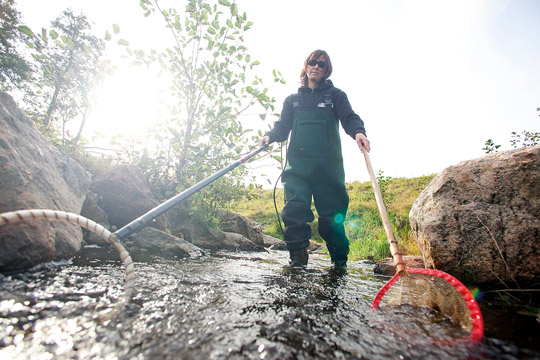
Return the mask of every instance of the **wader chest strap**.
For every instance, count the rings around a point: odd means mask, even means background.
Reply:
[[[325,107],[328,108],[333,108],[332,94],[325,94]]]
[[[299,95],[300,94],[296,93],[292,95],[293,104],[293,108],[296,110],[297,107],[299,107]]]

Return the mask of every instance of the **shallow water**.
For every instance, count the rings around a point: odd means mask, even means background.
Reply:
[[[498,326],[506,324],[508,316],[501,318],[502,311],[490,311],[493,303],[485,303],[486,337],[480,346],[471,346],[462,340],[468,334],[432,313],[421,309],[402,307],[398,310],[374,312],[369,308],[374,295],[388,279],[374,276],[370,264],[350,264],[345,272],[332,269],[327,258],[317,255],[311,256],[308,270],[296,270],[287,268],[287,254],[283,252],[239,253],[223,253],[197,258],[177,259],[148,255],[134,256],[137,280],[135,297],[120,314],[109,320],[102,315],[113,309],[123,290],[123,269],[114,250],[85,248],[78,256],[69,261],[47,264],[25,272],[0,276],[0,355],[2,359],[116,359],[405,359],[540,359],[539,334],[534,318],[530,324],[514,323],[512,327],[498,331]]]

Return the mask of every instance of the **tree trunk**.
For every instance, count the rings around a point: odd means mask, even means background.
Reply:
[[[47,109],[44,120],[44,124],[47,128],[51,125],[52,121],[52,115],[55,109],[56,109],[57,101],[60,90],[60,86],[56,84],[54,93],[50,103]]]
[[[84,112],[79,108],[80,111],[83,117],[77,134],[74,139],[73,145],[75,146],[77,145],[80,138],[86,122],[89,115],[88,112],[88,107]]]

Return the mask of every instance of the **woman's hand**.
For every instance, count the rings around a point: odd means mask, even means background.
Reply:
[[[362,133],[360,133],[360,132],[356,134],[356,141],[361,151],[365,148],[368,153],[370,150],[370,143],[366,136]]]
[[[269,144],[269,141],[270,139],[268,135],[266,135],[262,137],[258,142],[258,146],[261,147],[266,144]]]

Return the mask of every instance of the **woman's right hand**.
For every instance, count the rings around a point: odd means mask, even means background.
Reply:
[[[261,147],[264,145],[269,144],[269,141],[270,139],[268,135],[263,136],[260,140],[259,139],[258,146]]]

